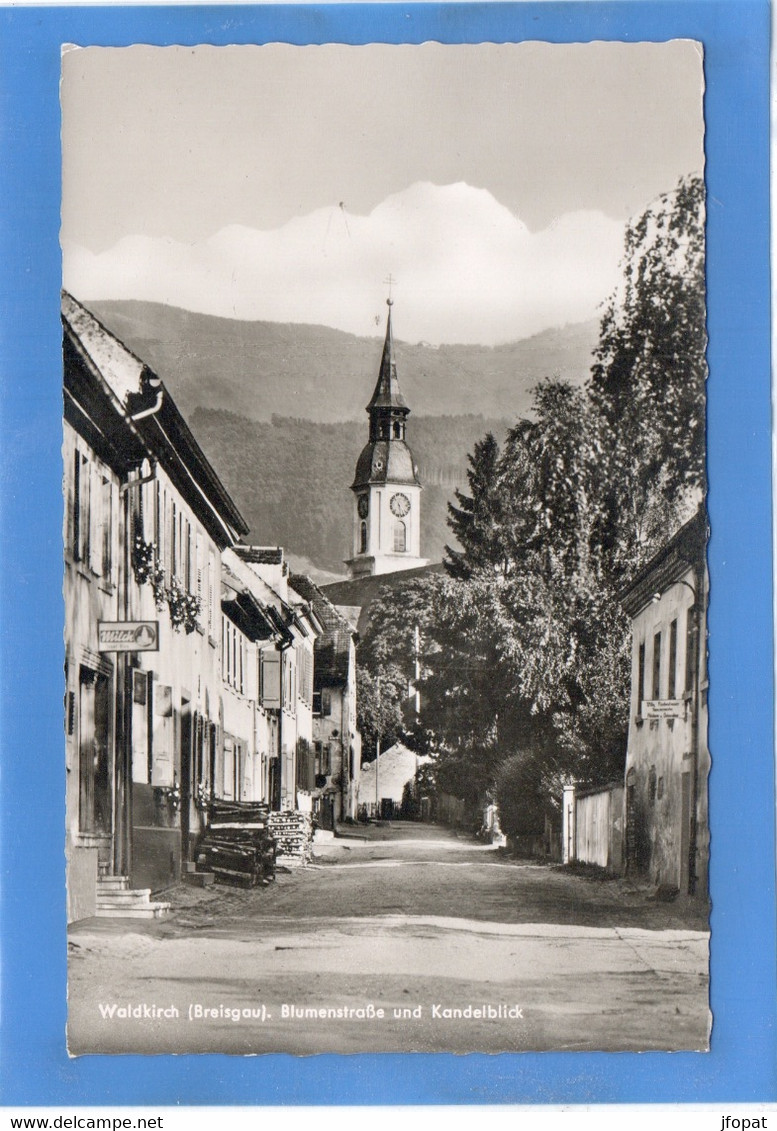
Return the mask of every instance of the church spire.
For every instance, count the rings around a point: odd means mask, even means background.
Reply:
[[[377,409],[403,409],[409,411],[398,382],[396,362],[394,352],[391,309],[393,305],[393,299],[387,299],[388,313],[386,334],[378,379],[371,399],[366,410],[371,413]]]
[[[420,555],[420,501],[421,483],[413,454],[406,441],[406,425],[410,409],[399,387],[392,331],[392,301],[389,294],[386,333],[377,383],[367,409],[369,416],[369,439],[359,456],[351,489],[355,495],[352,531],[353,555],[347,562],[352,577],[388,573],[420,567],[428,563]]]

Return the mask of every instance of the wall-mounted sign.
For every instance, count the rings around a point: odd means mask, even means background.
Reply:
[[[115,652],[124,651],[159,651],[158,622],[154,621],[127,621],[125,622],[98,622],[98,650],[102,652],[111,651]]]
[[[686,712],[686,704],[685,700],[669,699],[663,700],[643,701],[642,706],[642,717],[648,719],[658,719],[665,718],[670,719],[681,718],[685,718]]]

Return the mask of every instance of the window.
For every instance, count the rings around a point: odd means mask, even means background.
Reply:
[[[677,651],[677,621],[676,619],[671,622],[670,627],[669,653],[668,662],[668,678],[667,699],[674,699],[676,694],[676,673]]]
[[[224,682],[242,694],[245,690],[245,670],[246,662],[245,649],[246,643],[245,638],[239,629],[225,616],[222,620],[222,677]]]
[[[332,710],[331,690],[327,689],[323,689],[321,693],[321,714],[326,717],[331,716]]]
[[[685,692],[691,694],[695,685],[695,678],[697,643],[696,621],[695,606],[691,606],[687,612],[686,635]]]
[[[360,528],[360,553],[366,553],[367,551],[368,538],[367,529],[367,523],[362,520]]]
[[[68,518],[67,545],[74,558],[78,561],[79,555],[80,525],[81,519],[80,480],[80,453],[76,449],[72,469],[72,482],[68,496]]]
[[[642,709],[642,703],[645,698],[645,644],[644,641],[639,645],[638,654],[638,665],[637,696],[636,713],[641,715]]]
[[[112,509],[113,498],[112,493],[112,486],[109,479],[103,476],[101,480],[101,572],[107,581],[111,581],[112,567],[112,538],[113,534]]]
[[[91,466],[88,458],[76,450],[74,466],[74,500],[73,523],[73,551],[75,559],[88,565],[91,552],[91,526],[92,522],[91,505]]]
[[[402,427],[400,421],[394,421],[394,439],[402,439]]]
[[[652,699],[656,700],[660,699],[661,676],[661,638],[662,634],[659,632],[654,635],[653,648],[653,671],[652,694]]]
[[[404,521],[398,520],[394,522],[394,553],[402,553],[406,552],[406,527]]]

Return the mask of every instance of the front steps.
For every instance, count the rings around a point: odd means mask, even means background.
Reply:
[[[204,888],[212,885],[215,881],[215,873],[207,871],[198,872],[196,863],[188,861],[184,861],[182,865],[182,881],[190,886]]]
[[[130,889],[128,876],[99,876],[97,884],[96,917],[113,918],[158,919],[166,917],[170,909],[170,904],[163,902],[152,902],[150,889]]]

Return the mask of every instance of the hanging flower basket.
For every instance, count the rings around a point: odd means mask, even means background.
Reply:
[[[134,541],[131,554],[131,564],[137,585],[150,584],[152,588],[156,607],[161,610],[166,603],[165,578],[163,565],[159,557],[157,547],[154,542],[146,542],[141,535],[137,534]]]
[[[156,560],[156,545],[152,542],[146,542],[140,534],[136,534],[131,553],[131,563],[135,578],[139,585],[145,584],[151,580]]]
[[[172,625],[175,631],[183,630],[186,634],[190,634],[196,629],[200,613],[201,603],[198,597],[187,592],[176,579],[173,579],[170,586],[165,593]]]

